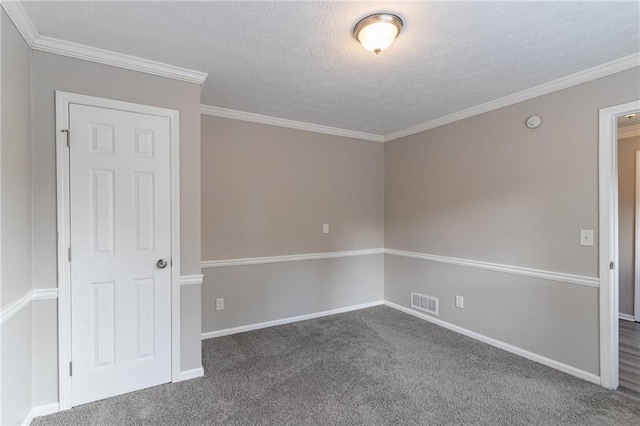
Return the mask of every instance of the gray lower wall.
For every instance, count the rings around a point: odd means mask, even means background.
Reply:
[[[0,198],[1,213],[0,232],[1,255],[0,274],[0,309],[28,294],[32,287],[32,235],[31,228],[32,206],[31,153],[31,75],[32,55],[30,49],[4,11],[0,7],[0,86],[2,91],[0,125]],[[1,325],[0,406],[0,425],[22,424],[31,409],[32,387],[32,340],[31,303],[27,305]]]
[[[598,109],[637,100],[640,96],[640,69],[636,68],[390,142],[385,144],[385,243],[388,248],[594,277],[598,277]],[[385,264],[385,296],[408,308],[410,291],[434,292],[443,297],[441,319],[598,375],[598,291],[591,287],[523,278],[515,275],[490,273],[457,266],[434,265],[424,261],[389,258]],[[579,229],[594,229],[595,243],[593,247],[579,245]],[[530,130],[525,125],[526,118],[537,114],[544,120],[538,129]],[[465,310],[454,311],[454,294],[465,296]]]
[[[32,324],[32,311],[30,303],[15,315],[2,324],[1,340],[2,352],[1,364],[2,374],[1,415],[0,424],[9,426],[22,425],[32,407],[32,366],[31,362],[32,344],[31,340]]]
[[[207,285],[203,287],[203,332],[217,331],[252,324],[346,307],[383,300],[383,254],[340,258],[214,268],[203,270]],[[215,311],[215,298],[225,298],[225,310]]]
[[[439,319],[464,328],[597,375],[599,374],[598,341],[598,316],[598,288],[561,283],[541,279],[390,255],[385,255],[385,300],[404,306],[409,308],[411,291],[439,298]],[[455,295],[464,296],[464,309],[455,308]]]
[[[635,244],[635,207],[636,151],[640,150],[640,137],[632,137],[618,140],[618,187],[619,209],[619,312],[634,316]]]

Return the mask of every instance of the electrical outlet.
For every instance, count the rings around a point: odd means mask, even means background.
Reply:
[[[455,300],[455,304],[457,308],[463,309],[464,307],[464,300],[463,296],[456,295]]]
[[[323,234],[328,234],[329,232],[329,225],[328,223],[324,223],[323,226]]]
[[[224,310],[224,298],[217,298],[216,301],[216,310]]]

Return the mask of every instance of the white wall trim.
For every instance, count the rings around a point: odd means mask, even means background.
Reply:
[[[420,313],[412,309],[385,300],[385,305],[398,310],[461,334],[506,351],[574,376],[596,384],[600,384],[600,377],[594,374],[563,363],[498,340],[458,326],[428,315]]]
[[[201,268],[205,269],[210,268],[264,264],[298,261],[339,258],[370,255],[383,254],[386,249],[380,248],[373,249],[355,250],[348,251],[319,253],[300,254],[290,255],[276,256],[252,258],[246,258],[221,260],[201,261]]]
[[[32,299],[32,292],[30,291],[18,299],[13,301],[0,310],[0,324],[4,324],[7,320],[14,316],[18,313],[30,303]]]
[[[42,300],[48,300],[57,299],[58,295],[58,291],[56,287],[49,289],[35,289],[31,290],[26,294],[10,303],[5,307],[0,310],[0,325],[15,315],[28,305],[31,301]]]
[[[633,322],[635,322],[635,319],[633,315],[628,314],[620,312],[618,315],[618,318],[622,320]]]
[[[26,13],[19,1],[2,1],[2,6],[18,29],[20,33],[32,49],[88,61],[173,79],[201,85],[207,79],[207,73],[202,72],[120,53],[40,35]]]
[[[181,286],[192,285],[198,285],[203,283],[203,276],[202,274],[198,274],[196,275],[191,275],[181,276],[180,279],[180,284]]]
[[[58,297],[58,289],[56,288],[49,288],[47,289],[33,289],[32,292],[32,300],[48,300],[57,299]]]
[[[640,54],[634,54],[619,59],[542,84],[516,93],[469,108],[395,132],[385,136],[385,142],[411,135],[457,121],[501,108],[551,93],[636,67],[640,66]]]
[[[59,412],[60,411],[58,403],[49,403],[51,404],[47,404],[33,407],[31,411],[32,414],[34,418],[43,416]]]
[[[301,321],[323,317],[372,307],[382,305],[386,302],[382,300],[324,311],[308,314],[292,317],[285,318],[264,322],[231,328],[220,330],[202,333],[202,340],[230,335],[267,328]]]
[[[204,376],[204,371],[203,367],[198,367],[200,368],[195,368],[193,369],[180,372],[179,376],[177,380],[175,380],[176,382],[188,380]]]
[[[213,106],[201,105],[201,114],[263,124],[312,132],[365,140],[377,142],[385,142],[385,136],[379,135],[357,131],[327,126],[275,117],[246,112]]]
[[[599,279],[596,277],[590,277],[543,270],[479,261],[441,256],[415,252],[390,249],[385,249],[385,253],[387,254],[410,258],[418,259],[475,268],[525,276],[566,283],[574,284],[592,287],[599,287]]]
[[[66,41],[43,36],[39,36],[33,43],[33,49],[83,60],[112,66],[131,70],[200,85],[204,82],[208,74],[198,71],[192,70],[133,56]]]
[[[58,403],[51,403],[43,405],[32,407],[32,408],[25,419],[22,424],[24,426],[29,426],[34,418],[56,413],[60,411]]]
[[[640,124],[636,124],[634,125],[622,127],[619,127],[618,132],[618,139],[623,139],[627,138],[640,136]]]
[[[28,17],[21,3],[17,1],[10,1],[2,0],[0,3],[13,23],[29,46],[32,47],[39,34],[35,27]]]

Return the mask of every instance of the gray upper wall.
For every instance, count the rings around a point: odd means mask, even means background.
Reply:
[[[640,68],[626,71],[390,142],[385,145],[385,246],[391,248],[589,276],[598,276],[598,109],[640,99]],[[579,246],[579,229],[594,229],[596,236],[595,246],[590,247]],[[540,115],[544,123],[536,130],[526,129],[525,120],[532,115]]]
[[[379,248],[384,246],[384,146],[377,143],[202,115],[202,248],[203,260],[212,260]],[[322,223],[330,223],[330,234],[322,234]]]
[[[31,223],[32,210],[31,175],[31,50],[4,11],[0,8],[2,23],[2,88],[1,181],[2,231],[1,235],[2,253],[1,278],[2,286],[0,298],[3,307],[31,291],[31,262],[32,256]]]
[[[0,173],[1,220],[0,235],[2,247],[0,309],[31,292],[32,247],[31,230],[32,208],[31,167],[31,50],[4,11],[0,7],[0,73],[2,94],[1,98]],[[0,401],[0,424],[5,425],[21,424],[30,411],[32,403],[32,338],[31,305],[28,304],[1,325],[0,333],[1,343],[0,387],[2,391]]]
[[[634,316],[634,275],[635,267],[634,263],[635,255],[635,207],[636,151],[640,150],[640,137],[632,137],[618,140],[618,184],[619,214],[619,312]]]

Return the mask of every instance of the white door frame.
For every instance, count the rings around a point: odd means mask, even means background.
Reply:
[[[617,137],[617,117],[640,110],[640,100],[599,110],[599,282],[600,332],[600,371],[601,385],[607,388],[614,389],[618,388],[618,371],[619,339],[618,332],[619,292],[618,283],[619,279],[618,232],[618,216]],[[610,268],[610,262],[613,262],[613,268]]]
[[[70,245],[70,224],[69,197],[70,179],[69,148],[67,144],[67,135],[64,131],[68,129],[69,121],[69,104],[78,104],[165,117],[170,119],[171,185],[171,255],[172,263],[171,286],[171,325],[172,381],[179,381],[180,365],[180,217],[179,142],[179,111],[65,92],[55,91],[56,109],[56,169],[57,223],[58,238],[57,245],[58,291],[58,331],[59,395],[60,411],[72,408],[70,367],[71,357],[71,308],[70,263],[68,259],[68,249]]]
[[[634,239],[635,249],[634,282],[634,319],[636,322],[640,322],[640,151],[636,151],[635,174],[635,218]]]

